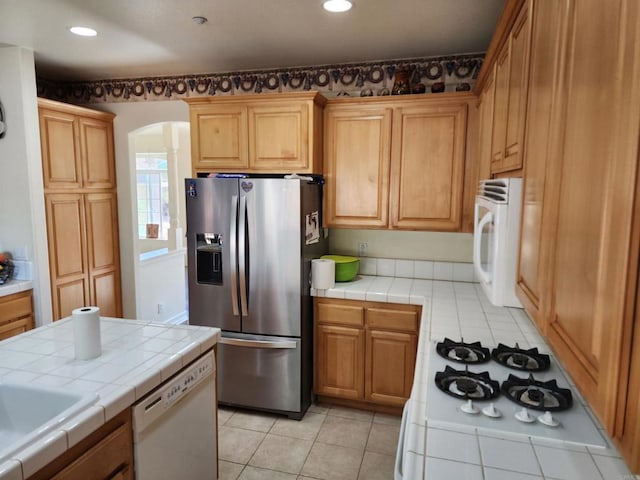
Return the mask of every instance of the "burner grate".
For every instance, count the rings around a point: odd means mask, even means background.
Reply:
[[[480,342],[468,343],[464,343],[464,341],[456,342],[446,337],[442,342],[437,343],[436,350],[439,355],[444,358],[458,363],[469,364],[476,364],[488,362],[491,358],[489,349],[482,346]]]
[[[528,378],[524,379],[510,374],[507,380],[502,383],[501,390],[504,395],[512,401],[520,405],[534,410],[555,412],[569,409],[573,404],[572,392],[568,389],[560,388],[557,384],[556,380],[552,380],[545,382],[536,380],[532,374]]]
[[[489,372],[476,373],[468,371],[468,367],[463,370],[457,370],[449,366],[445,366],[445,370],[435,374],[435,382],[437,387],[446,394],[460,399],[483,400],[489,400],[497,397],[500,393],[500,383],[490,378]]]
[[[518,347],[520,346],[516,343],[515,347],[510,347],[503,344],[499,343],[497,348],[493,349],[491,353],[491,358],[505,367],[522,371],[533,372],[547,371],[550,367],[550,359],[549,355],[539,353],[538,349],[534,348],[526,350]]]

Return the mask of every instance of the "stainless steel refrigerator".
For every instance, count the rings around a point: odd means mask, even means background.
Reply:
[[[218,347],[218,395],[219,403],[287,414],[291,418],[301,418],[310,404],[312,383],[312,304],[310,293],[311,260],[326,252],[326,243],[320,226],[322,187],[318,183],[297,179],[271,178],[198,178],[185,180],[187,220],[189,324],[218,327],[223,331]]]

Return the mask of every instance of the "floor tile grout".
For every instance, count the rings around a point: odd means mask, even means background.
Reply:
[[[357,480],[363,472],[367,453],[389,457],[394,457],[386,451],[368,449],[375,424],[383,431],[388,428],[399,426],[399,417],[397,424],[381,416],[376,422],[376,412],[372,412],[335,406],[321,406],[313,405],[318,409],[311,409],[306,413],[311,413],[322,417],[312,438],[302,438],[293,434],[282,434],[274,430],[279,421],[287,418],[258,412],[253,412],[240,409],[236,410],[223,408],[219,409],[230,414],[223,414],[225,419],[219,426],[264,435],[253,449],[249,458],[245,463],[220,458],[220,460],[242,467],[233,480],[239,479],[249,468],[285,474],[297,479],[309,475],[304,473],[305,466],[307,466],[315,447],[319,445],[349,450],[357,453],[349,454],[359,456],[356,474],[353,480]],[[277,436],[297,440],[310,441],[310,446],[296,473],[286,472],[273,466],[263,467],[251,464],[261,447],[269,437],[273,441],[273,436]],[[347,446],[336,443],[330,443],[332,439],[318,440],[329,417],[345,420],[345,424],[352,426],[361,423],[367,424],[366,431],[366,439],[361,447]],[[272,420],[267,429],[261,428],[259,423],[255,425],[255,429],[251,429],[251,415],[261,419],[267,418]],[[239,414],[236,418],[240,426],[230,425],[234,416],[239,413],[245,414],[242,419]],[[335,425],[341,421],[337,420],[333,423],[334,431],[341,431]],[[348,468],[355,468],[355,464]],[[226,480],[227,476],[220,479]]]

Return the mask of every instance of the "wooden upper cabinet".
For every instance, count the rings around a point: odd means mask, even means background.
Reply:
[[[492,146],[491,169],[492,173],[500,170],[505,156],[505,148],[509,93],[508,89],[509,83],[509,43],[504,45],[501,53],[497,60],[495,67],[495,80],[494,103],[492,125]]]
[[[493,124],[494,108],[495,84],[495,68],[492,68],[484,87],[479,97],[479,105],[478,156],[479,164],[478,179],[488,179],[491,175],[492,149]]]
[[[317,92],[270,94],[218,97],[206,97],[187,99],[190,109],[192,163],[193,175],[217,172],[294,173],[322,173],[322,111],[326,100]]]
[[[508,88],[509,93],[504,158],[501,168],[505,170],[517,170],[522,168],[521,146],[523,142],[527,96],[529,65],[530,25],[531,16],[530,11],[532,3],[531,0],[524,5],[512,30],[510,42],[510,70]]]
[[[325,213],[326,223],[332,226],[387,227],[388,221],[390,153],[392,108],[388,105],[347,107],[334,105],[329,105],[325,111],[325,158],[324,174],[327,187],[324,192],[326,208]]]
[[[106,189],[114,188],[116,184],[115,179],[115,168],[112,120],[106,121],[88,117],[78,117],[81,151],[83,178],[83,187],[89,189]]]
[[[549,284],[548,267],[553,244],[547,219],[553,212],[547,208],[545,219],[545,193],[548,189],[547,174],[550,141],[553,133],[551,129],[552,116],[557,117],[557,110],[553,112],[554,96],[558,95],[554,83],[558,76],[561,40],[570,0],[534,2],[533,14],[529,94],[526,117],[527,133],[522,153],[523,161],[525,165],[523,189],[523,206],[521,220],[520,249],[516,291],[526,310],[543,332],[546,328],[544,303],[548,301],[548,290],[544,286]]]
[[[222,168],[234,168],[239,171],[245,171],[249,165],[247,107],[242,105],[220,105],[214,106],[207,104],[205,105],[192,105],[190,109],[191,139],[192,159],[197,170],[208,171],[215,171]]]
[[[116,188],[112,121],[114,116],[109,113],[96,111],[38,98],[44,188],[47,192],[72,189],[93,189]]]
[[[76,132],[77,128],[75,115],[53,110],[40,108],[39,123],[41,135],[41,142],[44,188],[81,188],[82,182],[80,147]]]
[[[468,105],[473,99],[471,95],[443,94],[436,96],[414,96],[410,99],[400,98],[331,99],[325,111],[325,181],[325,225],[331,227],[378,228],[455,231],[460,229],[462,214],[462,197],[464,181],[467,114]]]
[[[465,103],[444,104],[440,105],[425,102],[414,106],[399,107],[394,112],[392,148],[390,211],[390,227],[398,229],[454,231],[459,229],[461,220],[466,134],[467,107]]]
[[[529,62],[530,27],[532,2],[527,0],[522,7],[509,34],[496,59],[495,66],[495,86],[491,141],[491,174],[522,170],[521,146],[523,141],[527,95]]]
[[[297,102],[293,103],[285,102],[281,104],[274,104],[266,106],[254,105],[249,106],[249,162],[251,170],[277,170],[283,172],[312,171],[309,164],[311,157],[308,152],[309,144],[309,113],[307,104]]]

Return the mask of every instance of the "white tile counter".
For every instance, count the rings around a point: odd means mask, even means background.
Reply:
[[[0,297],[22,292],[32,289],[33,287],[32,281],[20,280],[13,279],[0,286]]]
[[[490,304],[478,284],[474,283],[393,277],[381,277],[360,275],[354,282],[338,283],[330,290],[312,290],[312,295],[321,297],[423,305],[416,365],[409,421],[408,452],[404,465],[405,479],[415,480],[422,479],[437,480],[453,478],[468,480],[622,480],[635,479],[605,433],[601,431],[611,448],[603,449],[572,445],[560,442],[505,434],[481,434],[473,427],[433,426],[426,417],[427,388],[433,380],[427,377],[429,350],[433,341],[440,341],[445,337],[481,342],[486,346],[496,346],[500,342],[513,345],[517,341],[521,348],[539,347],[543,351],[551,351],[527,315],[521,309],[496,307]],[[581,400],[576,387],[572,385],[575,395]]]
[[[165,324],[101,317],[102,355],[92,360],[80,361],[74,359],[73,328],[70,317],[0,342],[0,382],[26,382],[32,385],[62,387],[66,390],[83,393],[97,393],[99,397],[96,403],[31,446],[20,451],[9,460],[0,465],[0,479],[21,480],[31,475],[169,378],[195,359],[213,347],[220,337],[220,330],[215,328]]]

